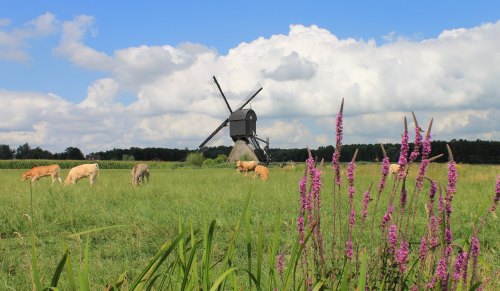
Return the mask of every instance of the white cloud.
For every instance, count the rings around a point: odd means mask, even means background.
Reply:
[[[0,19],[0,60],[14,61],[24,63],[28,62],[31,59],[26,50],[31,39],[42,38],[53,34],[57,32],[59,28],[59,24],[54,15],[50,13],[46,13],[32,20],[20,27],[7,31],[5,27],[10,26],[10,20],[5,18]]]
[[[113,59],[104,53],[95,50],[87,46],[83,42],[83,37],[85,33],[93,28],[94,18],[91,16],[81,15],[76,17],[74,21],[67,21],[62,24],[62,36],[60,44],[55,50],[55,52],[70,59],[74,63],[84,68],[92,70],[102,70],[106,71],[112,69],[113,65]]]
[[[341,98],[345,97],[345,143],[400,142],[404,115],[411,125],[411,111],[414,110],[422,128],[434,117],[434,139],[469,138],[500,139],[498,128],[500,101],[500,22],[486,24],[476,27],[444,31],[436,38],[416,41],[391,35],[391,42],[379,46],[372,40],[340,39],[331,32],[316,26],[291,25],[288,34],[256,39],[239,45],[223,55],[201,44],[186,43],[175,46],[170,45],[117,48],[112,55],[97,51],[84,43],[85,34],[94,32],[94,19],[90,16],[78,16],[72,21],[64,21],[61,40],[56,52],[84,69],[101,70],[107,75],[89,85],[86,99],[79,104],[74,104],[60,97],[35,93],[0,92],[0,99],[16,109],[16,116],[0,122],[0,138],[17,145],[21,139],[40,141],[42,146],[63,150],[67,146],[76,146],[88,150],[101,150],[117,147],[139,146],[196,147],[230,114],[216,89],[209,85],[212,74],[217,77],[233,109],[245,99],[258,82],[265,88],[250,104],[258,115],[257,130],[259,137],[270,137],[272,147],[311,147],[332,144],[334,139],[334,120]],[[131,94],[137,98],[127,105],[119,104],[120,94]],[[40,21],[31,25],[44,32],[50,21]],[[0,109],[2,117],[10,111]]]

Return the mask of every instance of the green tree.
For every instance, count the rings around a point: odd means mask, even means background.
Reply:
[[[30,154],[31,148],[28,143],[25,143],[17,148],[15,154],[15,158],[18,159],[28,159]]]
[[[74,160],[84,160],[85,158],[81,150],[75,147],[67,147],[65,151],[65,159]]]
[[[9,145],[0,145],[0,159],[13,159],[15,150],[11,150]]]

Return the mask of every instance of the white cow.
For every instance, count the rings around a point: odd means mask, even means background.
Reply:
[[[400,169],[400,165],[398,164],[390,164],[389,169],[389,176],[390,176],[394,178],[397,176]]]
[[[70,170],[68,175],[66,179],[65,180],[65,185],[72,184],[74,185],[80,179],[87,177],[89,177],[90,183],[92,185],[94,185],[97,177],[99,174],[99,167],[97,163],[93,163],[95,164],[84,164],[74,167]]]
[[[141,182],[145,183],[147,179],[148,184],[149,182],[150,173],[149,168],[146,164],[141,163],[134,166],[131,173],[132,179],[132,186],[136,186]]]

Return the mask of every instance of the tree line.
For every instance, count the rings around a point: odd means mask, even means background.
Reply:
[[[0,159],[43,159],[66,160],[109,160],[172,161],[184,161],[189,153],[195,152],[198,150],[161,148],[157,147],[147,148],[132,147],[128,149],[115,149],[90,153],[85,156],[80,149],[73,147],[66,148],[64,152],[54,154],[39,147],[33,148],[26,143],[13,150],[9,145],[0,145]],[[453,152],[455,161],[460,163],[483,164],[500,164],[500,141],[485,141],[479,140],[471,141],[461,140],[441,141],[433,141],[431,145],[432,149],[431,157],[441,154],[446,154],[436,162],[447,162],[446,144],[449,144]],[[345,163],[350,161],[356,149],[358,149],[357,161],[374,162],[380,161],[383,157],[381,148],[379,144],[352,144],[343,146],[340,160]],[[290,161],[301,162],[306,160],[308,154],[306,148],[284,149],[275,148],[267,150],[273,162],[285,162]],[[311,149],[312,154],[319,160],[324,159],[325,162],[331,162],[334,149],[332,145]],[[228,155],[233,147],[227,146],[210,147],[204,151],[205,158],[215,159],[220,155]],[[385,143],[384,148],[391,161],[395,162],[399,159],[400,144]],[[414,144],[410,144],[411,151]]]

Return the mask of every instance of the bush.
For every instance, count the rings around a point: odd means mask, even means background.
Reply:
[[[204,159],[203,153],[199,152],[192,152],[194,153],[189,153],[186,158],[186,164],[192,166],[197,167],[201,167],[205,158]]]

